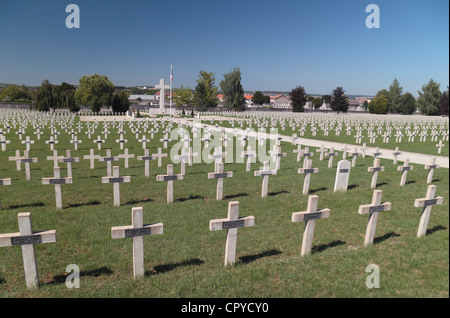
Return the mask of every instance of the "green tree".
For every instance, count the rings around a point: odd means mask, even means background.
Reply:
[[[330,104],[332,99],[331,95],[323,95],[322,98],[323,101],[325,101],[325,103]]]
[[[130,103],[128,98],[128,94],[123,90],[119,91],[116,91],[113,96],[112,99],[112,108],[113,112],[127,112],[129,109]]]
[[[366,110],[368,110],[369,106],[369,103],[366,99],[363,104],[363,108]]]
[[[266,96],[260,91],[256,91],[253,96],[252,98],[252,102],[256,105],[263,105],[266,101]]]
[[[338,87],[332,91],[332,99],[330,105],[330,106],[334,111],[341,112],[347,112],[349,105],[349,100],[347,96],[345,95],[345,91],[342,87]]]
[[[301,86],[297,86],[297,87],[291,90],[290,95],[291,100],[291,104],[293,108],[293,112],[304,112],[304,107],[307,101],[307,95],[304,88]]]
[[[369,104],[369,109],[370,113],[375,114],[386,114],[388,110],[388,103],[387,99],[385,95],[381,95],[379,96],[375,96],[371,102]]]
[[[211,107],[215,107],[218,105],[217,90],[218,89],[215,85],[215,74],[211,72],[211,73],[204,71],[200,71],[199,76],[197,80],[197,85],[194,91],[194,103],[202,103],[195,106],[197,110],[205,110]]]
[[[81,105],[91,107],[93,112],[99,112],[102,106],[106,106],[111,104],[111,100],[114,89],[114,84],[109,80],[107,76],[103,76],[96,74],[91,75],[84,75],[80,80],[78,89],[75,94],[76,101],[78,105]]]
[[[41,85],[36,94],[36,107],[38,111],[49,111],[50,109],[55,107],[56,103],[54,99],[53,89],[53,85],[49,83],[49,81],[48,80],[44,80],[41,84]]]
[[[449,87],[447,87],[447,91],[443,92],[440,103],[439,110],[439,115],[448,116],[449,116]]]
[[[414,113],[417,107],[417,103],[416,100],[412,94],[408,92],[406,92],[400,97],[398,106],[397,111],[397,112],[402,114],[409,115]]]
[[[241,84],[241,73],[239,68],[236,68],[231,71],[223,75],[224,79],[220,82],[220,86],[222,91],[224,95],[224,107],[239,111],[245,110],[245,105],[244,90]]]
[[[418,103],[418,108],[422,114],[427,115],[437,115],[439,110],[439,105],[441,98],[442,93],[440,91],[440,84],[436,82],[431,78],[428,83],[422,86],[422,91],[418,91],[419,97],[417,101]]]
[[[312,104],[314,108],[315,109],[316,109],[320,108],[323,102],[322,98],[318,97],[317,97],[312,100]]]
[[[403,91],[403,89],[400,85],[397,79],[395,78],[393,82],[389,87],[389,89],[387,95],[385,95],[387,99],[388,103],[388,111],[392,113],[398,113],[399,111],[400,103],[400,99],[402,95]]]
[[[176,108],[179,108],[184,106],[188,106],[188,107],[192,105],[193,94],[191,89],[189,87],[184,89],[182,84],[180,88],[175,90],[174,93],[174,100]]]
[[[76,105],[75,98],[75,87],[72,85],[64,82],[60,85],[53,85],[52,88],[54,104],[53,104],[52,108],[63,108],[68,109],[73,112],[79,111],[79,107]]]
[[[13,84],[9,85],[4,89],[3,89],[0,95],[0,101],[2,101],[6,98],[8,97],[14,101],[21,100],[26,100],[31,98],[29,91],[28,93],[28,88],[24,85],[23,84],[20,88],[18,85]]]

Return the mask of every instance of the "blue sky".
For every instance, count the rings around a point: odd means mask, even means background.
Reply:
[[[194,88],[200,70],[216,73],[217,86],[225,73],[236,67],[240,67],[244,90],[290,90],[299,85],[305,87],[307,93],[328,94],[337,86],[342,86],[348,94],[375,94],[379,90],[388,87],[396,77],[405,90],[417,95],[417,91],[432,78],[440,84],[443,91],[449,84],[449,4],[447,0],[410,1],[402,0],[318,0],[314,1],[292,0],[267,1],[263,0],[168,0],[162,1],[120,0],[0,0],[0,82],[33,85],[39,85],[45,78],[55,84],[77,82],[81,76],[96,73],[107,76],[116,86],[156,85],[162,76],[169,80],[170,64],[174,69],[174,87],[184,86]],[[80,7],[80,29],[66,29],[66,6],[73,3]],[[380,29],[366,28],[366,6],[372,3],[377,4],[380,10]]]

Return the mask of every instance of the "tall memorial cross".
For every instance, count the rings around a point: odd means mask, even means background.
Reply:
[[[364,245],[366,246],[373,243],[374,237],[376,230],[378,215],[379,212],[388,211],[391,209],[391,203],[387,202],[385,203],[381,203],[382,197],[382,190],[374,190],[371,204],[364,205],[360,205],[359,208],[358,213],[362,215],[365,214],[369,214],[369,218],[366,230]]]
[[[316,173],[318,173],[319,169],[317,168],[312,168],[312,160],[310,159],[308,159],[305,166],[303,168],[299,168],[298,170],[298,174],[305,174],[304,182],[303,186],[303,190],[302,192],[303,194],[307,194],[309,190],[309,187],[311,174]]]
[[[427,184],[431,183],[433,178],[434,170],[440,167],[440,166],[436,164],[436,157],[433,157],[430,164],[426,164],[424,167],[424,169],[429,170],[427,177]]]
[[[112,176],[102,177],[102,182],[103,184],[108,183],[113,183],[113,188],[114,206],[120,206],[120,183],[124,183],[125,182],[129,183],[131,179],[130,176],[126,176],[120,177],[119,174],[119,167],[114,165],[113,170],[113,174]]]
[[[119,226],[111,228],[111,235],[112,239],[133,238],[133,274],[135,279],[143,277],[145,273],[144,260],[144,236],[163,234],[163,223],[159,223],[144,225],[143,222],[143,207],[132,207],[132,226]]]
[[[160,91],[160,102],[159,104],[160,114],[163,114],[165,111],[165,91],[166,89],[170,89],[170,86],[165,84],[165,82],[164,78],[161,78],[160,83],[157,85],[155,85],[155,89],[159,89]]]
[[[31,218],[31,213],[27,212],[25,213],[19,213],[18,215],[19,233],[0,234],[0,247],[21,246],[23,259],[26,283],[28,289],[35,289],[39,288],[39,283],[38,272],[34,244],[51,243],[56,243],[56,230],[33,232]]]
[[[417,237],[421,237],[427,234],[426,232],[431,212],[432,206],[437,205],[441,205],[443,202],[443,197],[439,196],[440,197],[435,197],[436,189],[436,185],[429,185],[427,189],[426,197],[424,198],[416,199],[414,203],[414,207],[423,207],[422,214],[421,216],[417,233]]]
[[[269,161],[265,161],[263,165],[263,169],[261,170],[254,171],[254,176],[261,176],[263,177],[262,184],[262,188],[261,197],[263,198],[267,197],[268,192],[268,188],[269,176],[271,175],[275,175],[277,174],[277,170],[269,170],[269,165],[270,165]]]
[[[227,230],[227,236],[225,250],[225,257],[224,266],[235,264],[236,253],[237,233],[238,228],[249,227],[254,226],[255,220],[254,216],[239,217],[239,201],[233,201],[228,203],[228,214],[227,218],[223,219],[219,219],[211,220],[209,226],[210,231],[223,230]]]
[[[403,166],[398,166],[397,169],[398,171],[402,171],[401,179],[400,182],[400,186],[404,186],[406,183],[407,172],[410,170],[413,170],[414,167],[409,165],[409,159],[405,159]]]
[[[308,203],[307,210],[302,212],[296,212],[292,213],[291,222],[305,222],[305,229],[303,235],[302,245],[301,250],[301,256],[304,256],[310,254],[313,240],[315,225],[315,221],[321,219],[328,218],[330,215],[330,209],[329,208],[318,210],[318,203],[319,197],[316,195],[310,195],[308,198]]]
[[[90,169],[94,169],[95,160],[98,160],[102,157],[99,155],[94,155],[94,149],[90,149],[90,153],[89,155],[85,155],[84,154],[83,159],[87,160],[86,159],[90,160]]]
[[[386,170],[384,166],[380,166],[380,159],[376,158],[374,161],[374,166],[372,167],[368,167],[368,172],[372,172],[373,173],[371,183],[371,188],[375,188],[377,183],[378,173],[378,172]]]
[[[149,155],[149,149],[145,149],[144,152],[144,156],[139,156],[138,155],[137,160],[142,161],[144,161],[145,177],[149,177],[150,176],[149,163],[150,160],[156,160],[156,157],[152,156]]]
[[[0,186],[5,186],[10,185],[12,184],[11,180],[13,179],[9,178],[2,178],[4,179],[0,179]],[[0,199],[0,211],[1,209],[1,197]]]
[[[167,174],[165,175],[157,175],[156,177],[156,181],[166,181],[167,183],[167,203],[173,203],[173,181],[179,180],[183,180],[183,175],[179,174],[173,174],[173,166],[174,165],[171,164],[167,165]]]
[[[224,164],[222,163],[218,163],[215,167],[215,172],[211,173],[208,173],[208,179],[217,179],[217,183],[216,198],[218,200],[222,200],[223,198],[223,179],[226,178],[230,178],[234,175],[232,171],[226,172],[224,172]]]
[[[55,193],[56,207],[58,209],[62,209],[63,207],[62,200],[62,196],[61,185],[64,184],[72,184],[72,178],[70,177],[61,178],[60,169],[60,168],[55,166],[53,170],[54,170],[54,177],[52,178],[42,178],[42,184],[45,185],[54,185],[55,189]]]

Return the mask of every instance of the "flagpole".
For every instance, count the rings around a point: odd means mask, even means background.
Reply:
[[[172,84],[173,78],[172,65],[171,63],[170,79],[170,118],[172,118]]]

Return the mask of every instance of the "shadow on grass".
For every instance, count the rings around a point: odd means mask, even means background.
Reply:
[[[68,207],[71,208],[83,206],[99,205],[102,203],[98,201],[90,201],[86,203],[81,203],[69,204]]]
[[[320,187],[322,188],[313,189],[309,190],[308,193],[309,194],[313,194],[317,192],[322,191],[328,190],[328,188],[324,187]]]
[[[327,244],[323,244],[315,246],[311,249],[311,254],[318,253],[322,252],[327,249],[330,248],[346,244],[346,242],[339,240],[337,240]]]
[[[204,263],[205,262],[197,258],[196,259],[192,259],[177,263],[174,263],[162,265],[153,266],[155,267],[151,270],[147,270],[145,273],[145,276],[151,276],[164,273],[175,269],[179,267],[198,265],[200,265]]]
[[[249,196],[249,194],[247,193],[237,193],[239,194],[229,195],[224,197],[225,200],[229,199],[233,199],[238,197]]]
[[[281,254],[282,252],[278,251],[280,250],[273,249],[264,252],[252,255],[245,256],[239,257],[240,261],[239,263],[242,264],[247,264],[257,260],[264,257],[267,257]]]
[[[401,235],[393,232],[390,232],[380,237],[375,237],[373,243],[376,244],[380,243],[390,238],[394,237],[398,237]]]
[[[199,195],[194,196],[192,195],[188,196],[190,197],[184,198],[179,198],[174,201],[179,202],[184,202],[188,200],[203,199],[204,199],[204,197]]]
[[[106,267],[101,267],[96,269],[84,271],[80,271],[80,278],[87,276],[96,277],[105,275],[111,275],[114,273],[113,272],[110,268]],[[62,275],[54,276],[52,281],[48,282],[42,285],[50,285],[61,284],[65,283],[67,278],[71,273],[67,273],[67,275]]]
[[[124,204],[126,205],[133,205],[138,203],[153,202],[154,200],[149,198],[145,198],[147,199],[137,200],[129,201]]]
[[[376,187],[379,187],[385,185],[389,185],[389,183],[385,182],[381,182],[383,183],[378,183],[377,182]]]
[[[429,228],[426,232],[426,235],[430,235],[434,233],[435,232],[442,230],[446,230],[447,228],[447,227],[440,225],[434,227],[430,229]]]
[[[274,196],[280,194],[286,193],[290,193],[290,192],[286,190],[281,190],[283,191],[272,192],[268,193],[268,196]]]
[[[35,203],[20,205],[13,205],[9,206],[9,209],[15,209],[27,207],[40,207],[44,206],[44,203],[42,202],[39,202]]]
[[[406,184],[405,185],[416,183],[416,181],[408,181],[404,183]]]
[[[359,187],[359,185],[352,184],[354,185],[350,185],[346,188],[349,190]]]

